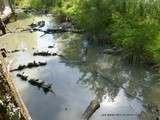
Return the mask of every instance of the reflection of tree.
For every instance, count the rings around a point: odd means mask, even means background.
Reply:
[[[105,55],[99,54],[95,48],[90,47],[86,56],[86,63],[82,64],[78,64],[78,62],[65,62],[67,66],[74,67],[78,67],[80,71],[82,74],[77,83],[88,87],[94,92],[99,100],[101,100],[104,95],[106,94],[113,100],[117,95],[120,89],[124,88],[127,94],[129,92],[128,97],[134,96],[141,95],[145,88],[145,83],[152,78],[149,78],[150,74],[148,74],[149,72],[144,71],[144,68],[139,66],[137,67],[129,66],[125,66],[123,60],[122,62],[119,56]],[[69,36],[65,35],[68,44],[64,44],[64,43],[61,45],[60,50],[61,50],[63,55],[69,60],[66,61],[80,61],[80,55],[82,47],[81,46],[80,37],[79,37],[75,35],[74,38],[71,34],[67,35]],[[104,79],[101,75],[99,75],[97,71],[101,71],[102,75],[106,76],[105,77]]]
[[[160,94],[159,96],[160,92],[160,88],[159,90],[160,86],[160,78],[159,74],[155,75],[154,75],[152,80],[148,82],[147,83],[145,86],[146,88],[144,92],[144,99],[146,103],[152,103],[158,106],[160,106]]]

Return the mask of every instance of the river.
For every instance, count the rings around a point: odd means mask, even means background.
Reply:
[[[26,64],[33,61],[46,61],[48,65],[31,69],[26,69],[20,72],[12,72],[11,75],[30,113],[33,120],[80,120],[83,113],[89,104],[94,99],[100,100],[100,107],[91,118],[91,120],[137,120],[140,113],[146,109],[142,106],[146,103],[153,103],[160,106],[160,81],[156,73],[148,69],[142,65],[134,66],[125,64],[125,62],[120,59],[123,56],[103,54],[99,52],[99,48],[93,45],[89,45],[87,53],[85,57],[86,61],[85,63],[80,63],[83,42],[85,39],[83,35],[70,33],[49,34],[45,34],[42,32],[35,32],[31,33],[26,31],[24,32],[17,32],[8,34],[0,38],[0,47],[1,47],[11,50],[19,49],[24,51],[17,52],[12,54],[8,54],[7,60],[10,64],[10,69],[16,68],[20,64]],[[56,27],[55,18],[43,16],[36,16],[28,18],[20,17],[16,22],[8,24],[7,27],[12,31],[18,31],[18,29],[25,28],[34,21],[44,20],[47,24],[42,29],[52,28]],[[19,73],[23,72],[31,78],[39,79],[51,84],[53,84],[53,90],[56,94],[46,93],[41,89],[28,83],[28,82],[20,80],[15,74]],[[59,53],[67,58],[66,60],[59,56],[41,57],[43,56],[33,56],[33,52],[38,50],[41,50]],[[105,78],[102,77],[97,71],[101,72]],[[55,46],[52,48],[48,48],[48,46]]]

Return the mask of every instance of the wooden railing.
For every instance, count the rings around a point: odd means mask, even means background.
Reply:
[[[6,34],[6,31],[4,21],[8,20],[11,16],[13,12],[13,7],[12,9],[11,1],[9,0],[0,0],[0,30],[2,30],[2,33],[5,34]]]
[[[13,12],[12,6],[11,5],[10,0],[0,0],[0,17],[2,21],[4,21],[8,19],[10,17]]]

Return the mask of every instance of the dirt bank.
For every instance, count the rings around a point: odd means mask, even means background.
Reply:
[[[27,109],[22,100],[14,84],[14,81],[11,80],[9,76],[9,74],[7,70],[7,63],[0,55],[0,120],[32,120],[29,114]]]

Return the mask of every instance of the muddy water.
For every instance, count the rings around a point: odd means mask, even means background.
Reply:
[[[101,106],[92,117],[91,120],[138,120],[138,115],[146,108],[143,108],[143,103],[153,103],[160,106],[160,82],[154,73],[146,69],[142,66],[129,66],[120,60],[121,56],[117,56],[100,54],[98,48],[93,46],[88,46],[88,51],[86,56],[86,63],[80,63],[81,57],[82,43],[85,39],[80,35],[70,33],[60,34],[48,34],[44,35],[40,32],[31,33],[27,32],[18,32],[6,35],[0,38],[0,47],[4,47],[11,50],[18,49],[24,49],[25,51],[18,52],[13,54],[9,54],[7,59],[10,64],[10,69],[15,68],[20,64],[26,64],[32,61],[47,61],[47,66],[30,69],[21,70],[31,78],[37,78],[49,83],[53,84],[53,88],[55,95],[51,93],[45,93],[43,90],[17,78],[16,75],[18,72],[11,73],[12,76],[31,115],[34,120],[80,120],[82,114],[93,99],[99,99]],[[32,23],[33,21],[46,20],[46,26],[41,29],[52,28],[56,26],[53,19],[49,17],[45,17],[34,17],[21,19],[14,23],[9,24],[8,28],[13,31],[19,31],[15,28],[26,28],[28,24]],[[47,57],[33,57],[33,52],[37,50],[42,50],[54,52],[57,52],[65,57],[66,59],[57,56]],[[105,78],[102,77],[97,71],[101,72]],[[54,46],[54,48],[48,48],[48,46]],[[110,81],[111,79],[114,83]]]

